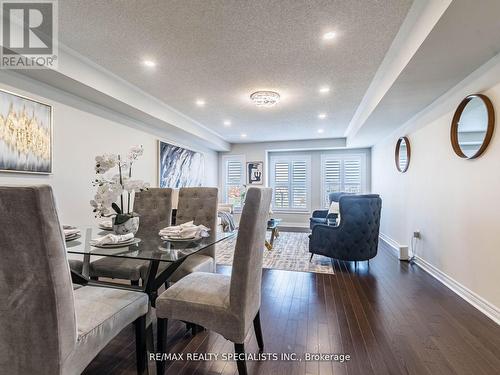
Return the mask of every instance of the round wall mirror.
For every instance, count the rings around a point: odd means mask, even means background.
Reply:
[[[460,103],[453,117],[451,129],[451,141],[453,149],[458,156],[467,159],[474,159],[481,155],[486,149],[490,141],[493,134],[495,119],[493,106],[489,98],[481,94],[475,94],[467,97]]]
[[[397,142],[395,152],[395,161],[398,171],[403,173],[407,171],[409,166],[411,154],[411,150],[409,141],[407,137],[401,137]]]

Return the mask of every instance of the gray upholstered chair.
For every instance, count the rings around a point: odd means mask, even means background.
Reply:
[[[88,286],[74,288],[71,279],[63,236],[57,214],[51,188],[47,186],[34,187],[0,187],[0,248],[1,252],[0,273],[0,374],[36,374],[41,375],[80,374],[99,352],[123,329],[134,322],[136,331],[138,373],[146,371],[146,352],[145,327],[148,308],[148,296],[140,292]]]
[[[209,228],[212,236],[216,236],[218,197],[218,189],[206,187],[190,187],[188,188],[180,188],[175,225],[179,225],[193,220],[195,225],[203,225]],[[170,279],[171,282],[175,282],[187,275],[193,272],[215,272],[215,246],[212,246],[188,257],[174,273]]]
[[[376,256],[378,247],[381,206],[382,202],[380,196],[372,193],[371,195],[345,195],[340,198],[340,212],[341,220],[339,226],[332,226],[324,224],[318,224],[313,227],[309,243],[309,250],[311,253],[311,259],[313,254],[318,254],[341,260],[350,261],[361,261],[368,260]]]
[[[151,188],[146,191],[135,194],[134,203],[134,210],[140,217],[139,229],[136,235],[139,239],[142,235],[146,236],[157,235],[160,229],[170,226],[172,214],[172,189],[168,188]],[[117,258],[110,257],[106,257],[92,262],[90,268],[90,277],[95,278],[103,277],[130,280],[133,285],[138,285],[141,278],[143,281],[146,276],[149,264],[147,261]]]
[[[312,230],[315,225],[320,224],[326,224],[335,223],[337,218],[337,214],[328,214],[329,209],[324,210],[317,210],[313,211],[312,216],[310,219],[310,229]],[[345,195],[349,195],[353,193],[339,192],[333,192],[329,194],[329,205],[333,202],[339,202],[340,198]]]
[[[259,313],[261,298],[261,287],[262,265],[265,235],[272,192],[271,188],[250,188],[247,193],[245,203],[241,217],[231,276],[219,274],[200,272],[194,272],[180,280],[158,297],[156,301],[156,314],[158,318],[158,352],[164,352],[166,345],[167,319],[174,319],[188,321],[219,333],[227,339],[235,343],[235,349],[237,353],[244,353],[244,342],[248,332],[253,323],[260,351],[264,350]],[[244,360],[237,360],[239,375],[246,374],[246,364]],[[158,374],[164,374],[164,362],[158,362]]]

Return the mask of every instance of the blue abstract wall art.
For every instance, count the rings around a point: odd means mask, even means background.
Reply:
[[[159,187],[164,188],[196,187],[202,185],[204,180],[204,154],[167,143],[159,141]]]

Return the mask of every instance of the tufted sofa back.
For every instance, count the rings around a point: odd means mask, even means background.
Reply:
[[[139,231],[138,236],[142,233],[156,233],[161,229],[171,225],[172,209],[172,188],[151,188],[145,191],[136,194],[134,200],[134,210],[140,217]]]
[[[333,193],[329,193],[329,201],[330,205],[332,202],[339,202],[340,198],[345,195],[351,195],[354,193],[340,192],[331,192]]]
[[[337,258],[345,260],[366,260],[374,257],[377,253],[379,233],[381,207],[382,201],[379,195],[372,194],[370,195],[344,195],[340,197],[340,213],[341,219],[338,236],[338,247],[336,247]]]

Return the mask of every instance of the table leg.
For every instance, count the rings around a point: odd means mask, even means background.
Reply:
[[[271,237],[270,241],[271,247],[274,245],[274,241],[276,236],[276,232],[277,228],[273,228],[271,232]]]
[[[144,284],[144,291],[149,297],[152,306],[154,307],[157,296],[158,296],[157,287],[155,287],[155,281],[157,273],[159,266],[159,260],[151,260],[149,265],[148,270]]]
[[[168,281],[172,275],[183,262],[186,258],[177,261],[169,264],[169,266],[158,275],[158,271],[160,260],[151,260],[145,282],[143,291],[148,294],[152,307],[155,307],[156,299],[158,296],[158,289]]]

